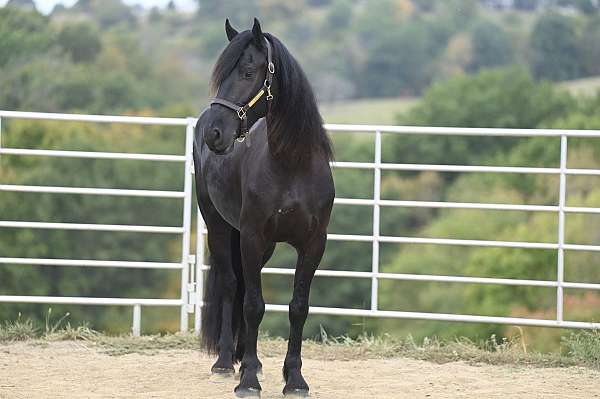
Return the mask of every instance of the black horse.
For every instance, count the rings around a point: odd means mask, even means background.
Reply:
[[[257,334],[265,309],[261,285],[261,269],[271,256],[277,242],[287,242],[295,248],[298,255],[294,280],[293,296],[289,306],[290,331],[288,349],[283,368],[286,395],[307,396],[309,388],[301,373],[301,350],[303,326],[307,317],[310,285],[325,249],[327,228],[335,194],[329,162],[332,157],[331,144],[325,132],[312,89],[298,63],[280,41],[271,34],[262,32],[259,22],[255,19],[253,29],[239,33],[226,21],[225,26],[229,43],[220,56],[214,68],[210,86],[217,96],[200,117],[196,126],[194,148],[198,203],[207,227],[211,264],[205,292],[202,322],[202,341],[204,349],[219,356],[212,368],[213,374],[231,376],[234,372],[234,363],[241,360],[239,385],[234,389],[238,397],[259,397],[261,388],[258,378],[262,367],[257,355]]]

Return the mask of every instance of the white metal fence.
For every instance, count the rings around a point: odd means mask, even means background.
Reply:
[[[374,176],[373,199],[336,198],[335,204],[368,206],[373,208],[373,227],[371,235],[328,234],[328,240],[372,242],[371,272],[317,270],[317,276],[371,279],[371,309],[311,307],[309,312],[317,314],[503,324],[549,327],[600,329],[600,323],[563,320],[564,289],[600,290],[600,284],[569,282],[564,279],[564,251],[600,251],[600,245],[568,244],[565,240],[565,215],[569,213],[587,213],[600,214],[600,208],[572,207],[566,205],[567,176],[577,175],[600,176],[600,169],[571,169],[567,167],[567,146],[569,137],[600,138],[600,131],[460,128],[347,125],[324,125],[329,132],[355,132],[375,135],[375,155],[372,163],[352,162],[335,162],[332,167],[373,170]],[[177,263],[105,261],[58,259],[0,258],[0,263],[36,265],[181,269],[181,297],[174,299],[138,299],[70,297],[14,296],[0,295],[0,302],[117,305],[133,306],[133,333],[140,334],[141,306],[180,306],[181,331],[188,331],[188,313],[194,313],[194,331],[199,332],[202,299],[203,273],[209,266],[204,263],[204,237],[206,231],[198,211],[196,256],[190,254],[190,239],[192,199],[192,161],[191,152],[195,119],[154,118],[110,116],[52,114],[0,111],[0,139],[2,118],[9,118],[180,126],[186,128],[186,153],[181,155],[166,155],[63,151],[3,148],[0,141],[0,154],[41,156],[72,157],[180,162],[185,168],[184,190],[180,192],[140,190],[0,185],[0,191],[20,191],[24,192],[157,197],[179,199],[184,204],[181,227],[53,223],[0,221],[0,227],[142,232],[147,233],[170,233],[182,235],[181,261]],[[378,310],[379,279],[414,281],[504,285],[511,286],[551,287],[556,289],[556,319],[541,319]],[[556,280],[533,280],[385,273],[379,271],[379,243],[455,245],[464,246],[519,248],[557,251]],[[535,174],[555,175],[559,177],[558,205],[535,205],[386,200],[380,199],[381,171],[424,171]],[[557,238],[555,242],[521,242],[387,236],[380,235],[380,207],[444,208],[555,213],[558,221]],[[382,134],[529,137],[554,137],[560,140],[560,166],[556,168],[409,164],[382,163]],[[293,275],[294,269],[265,268],[262,273]],[[287,305],[267,304],[267,311],[287,312]]]

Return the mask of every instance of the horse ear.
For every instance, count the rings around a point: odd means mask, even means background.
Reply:
[[[226,19],[225,24],[225,30],[229,41],[231,41],[236,35],[237,37],[238,32],[237,30],[233,28],[230,24],[229,19]]]
[[[252,29],[254,44],[259,47],[262,47],[264,44],[264,36],[261,28],[260,23],[257,18],[254,18],[254,24]]]

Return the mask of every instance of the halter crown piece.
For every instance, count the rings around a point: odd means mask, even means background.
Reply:
[[[243,142],[246,138],[249,132],[247,124],[247,111],[254,106],[263,95],[267,92],[266,99],[267,103],[273,99],[271,91],[272,82],[275,69],[272,60],[272,52],[271,45],[268,39],[265,38],[267,51],[267,66],[266,77],[262,87],[258,92],[247,104],[240,106],[230,101],[216,97],[211,101],[210,105],[215,104],[220,104],[234,111],[240,120],[240,126],[237,138],[235,139],[239,142]]]

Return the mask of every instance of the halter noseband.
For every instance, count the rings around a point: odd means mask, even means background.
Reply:
[[[258,92],[247,104],[240,106],[230,101],[216,97],[211,101],[210,105],[215,104],[220,104],[234,111],[240,120],[240,126],[237,138],[235,139],[239,142],[243,142],[248,134],[249,130],[247,124],[247,111],[254,106],[263,95],[267,93],[266,98],[267,102],[272,100],[273,96],[271,92],[272,81],[275,70],[272,60],[272,52],[271,45],[268,39],[265,37],[267,52],[267,66],[266,77],[262,87]]]

